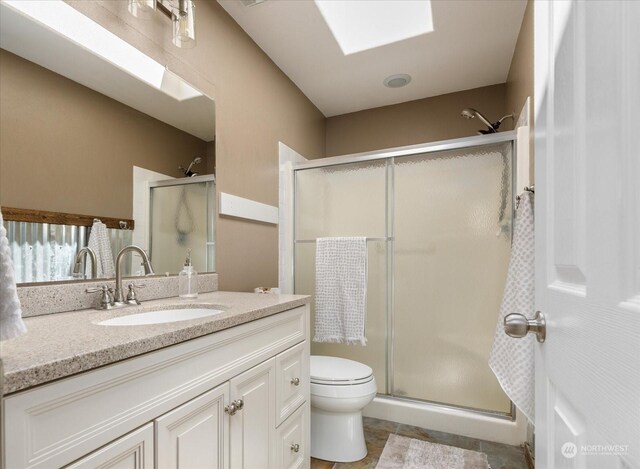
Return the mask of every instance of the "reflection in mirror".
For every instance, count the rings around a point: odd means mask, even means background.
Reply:
[[[43,2],[5,0],[0,3],[0,198],[19,283],[86,278],[92,277],[92,252],[97,257],[97,278],[113,277],[113,261],[124,245],[137,244],[149,252],[157,274],[176,273],[181,269],[187,249],[192,249],[197,271],[215,271],[215,141],[215,104],[210,98],[172,72],[60,0]],[[130,254],[124,262],[126,276],[141,274],[140,257]],[[161,200],[159,188],[178,188],[177,197]],[[88,245],[93,251],[78,258],[81,267],[74,269],[79,252]],[[107,225],[93,224],[97,218]]]
[[[197,272],[213,271],[215,260],[215,229],[215,207],[211,205],[215,199],[215,189],[213,176],[199,176],[186,179],[176,179],[151,183],[150,256],[157,272],[165,272],[183,264],[187,255],[187,250],[191,249],[192,265]],[[155,253],[164,253],[161,257]]]

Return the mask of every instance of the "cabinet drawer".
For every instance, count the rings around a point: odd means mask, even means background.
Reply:
[[[309,386],[309,368],[307,348],[309,343],[305,341],[277,355],[276,360],[276,425],[279,425],[290,415],[304,402],[308,400]]]
[[[309,429],[309,404],[306,403],[296,411],[278,428],[277,432],[276,467],[284,469],[304,468],[309,466],[309,442],[307,437]]]
[[[105,469],[154,469],[154,447],[153,449],[154,435],[153,424],[150,423],[134,431],[129,434],[86,456],[66,467],[66,469],[92,469],[96,468]]]

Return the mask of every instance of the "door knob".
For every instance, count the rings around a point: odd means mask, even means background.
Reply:
[[[300,382],[300,379],[297,377],[293,378],[290,380],[291,384],[295,386],[299,386]]]
[[[520,338],[524,337],[529,333],[535,333],[538,342],[543,343],[546,337],[546,324],[544,316],[540,311],[537,311],[533,319],[529,319],[521,314],[513,313],[504,317],[504,330],[507,335],[516,338]]]
[[[298,453],[300,449],[300,445],[298,444],[292,444],[290,447],[290,448],[293,452]]]

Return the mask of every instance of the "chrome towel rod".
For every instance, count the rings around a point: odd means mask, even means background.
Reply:
[[[395,239],[392,237],[382,237],[372,238],[368,237],[366,238],[367,242],[372,241],[392,241]],[[295,243],[315,243],[317,239],[305,239],[303,240],[295,240]]]

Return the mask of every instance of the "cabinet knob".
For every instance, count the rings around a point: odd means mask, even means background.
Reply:
[[[293,452],[298,453],[300,449],[300,445],[295,443],[291,445],[290,448]]]
[[[293,378],[292,378],[290,382],[295,386],[299,386],[300,383],[300,379],[297,377]]]
[[[226,405],[224,409],[227,414],[231,415],[235,415],[237,411],[242,409],[244,405],[244,404],[242,399],[238,399],[227,405]]]
[[[224,412],[230,415],[236,415],[234,414],[238,411],[237,410],[235,403],[231,403],[231,404],[225,406],[224,410],[226,411]]]

